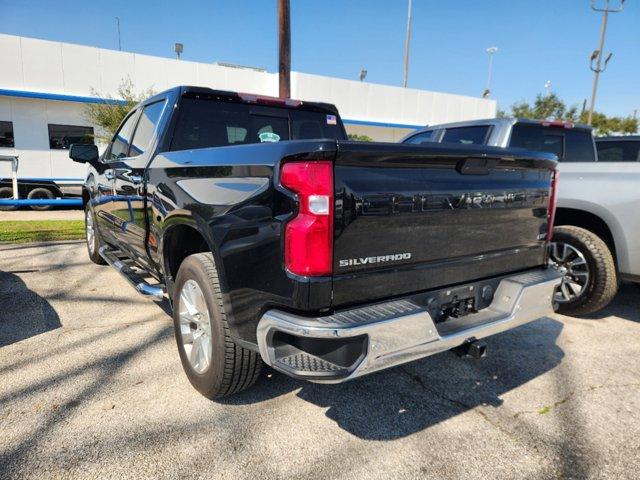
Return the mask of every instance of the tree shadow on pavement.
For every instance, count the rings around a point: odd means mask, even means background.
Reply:
[[[57,313],[47,300],[28,288],[21,278],[13,273],[0,271],[0,347],[8,345],[61,327],[61,323]],[[31,273],[29,270],[22,273]]]
[[[326,415],[344,430],[360,438],[370,440],[393,440],[415,433],[478,406],[500,406],[502,395],[555,368],[565,355],[555,343],[563,327],[562,322],[546,318],[487,339],[488,356],[479,360],[458,357],[447,352],[338,385],[324,385],[298,381],[271,371],[257,386],[236,396],[221,400],[224,404],[251,404],[277,397],[298,389],[297,396],[326,409]]]

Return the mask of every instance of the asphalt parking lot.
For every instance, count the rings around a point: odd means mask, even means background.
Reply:
[[[0,245],[0,478],[319,478],[580,478],[636,478],[640,469],[640,288],[626,284],[610,308],[590,320],[553,316],[488,339],[489,355],[482,360],[460,359],[449,352],[341,385],[326,386],[300,382],[268,371],[253,389],[221,402],[210,402],[193,390],[181,370],[170,319],[162,307],[140,297],[111,269],[89,263],[83,243],[72,242],[47,245]]]

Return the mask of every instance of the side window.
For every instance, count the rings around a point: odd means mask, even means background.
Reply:
[[[11,121],[0,121],[0,147],[13,148],[15,145],[14,141],[13,124]]]
[[[590,131],[580,130],[572,130],[570,129],[565,131],[565,155],[562,161],[569,162],[592,162],[596,161],[592,134]]]
[[[434,132],[433,130],[429,130],[420,133],[411,137],[405,141],[405,143],[418,144],[429,142],[433,141],[433,136]]]
[[[48,129],[50,149],[69,149],[72,143],[85,143],[87,144],[94,143],[94,131],[92,127],[68,125],[49,124]]]
[[[596,143],[599,162],[636,162],[640,161],[640,141],[602,141]]]
[[[165,104],[165,101],[161,101],[145,106],[140,116],[137,127],[135,131],[129,154],[130,157],[138,156],[145,152],[150,145],[151,141]]]
[[[485,143],[488,134],[491,127],[489,126],[471,126],[467,127],[447,128],[440,143],[469,144],[477,144],[481,145]]]
[[[137,117],[137,112],[133,112],[126,120],[115,136],[108,154],[107,160],[114,160],[128,156],[130,142]]]

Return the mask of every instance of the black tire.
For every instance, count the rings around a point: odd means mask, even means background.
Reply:
[[[611,252],[606,243],[591,231],[576,226],[559,226],[554,229],[552,242],[566,243],[581,252],[587,263],[589,275],[584,292],[572,301],[558,304],[558,311],[563,314],[576,316],[594,313],[606,307],[614,298],[618,289],[618,281],[615,263]]]
[[[27,198],[30,199],[47,199],[52,200],[54,197],[54,193],[50,190],[46,188],[39,187],[33,189],[29,191]],[[51,205],[31,205],[30,208],[37,211],[45,211],[50,210],[54,207]]]
[[[0,199],[12,199],[13,197],[13,191],[12,187],[8,187],[6,186],[4,187],[0,187]],[[17,209],[19,207],[15,206],[2,205],[1,207],[0,205],[0,211],[12,211]]]
[[[259,376],[262,366],[260,354],[235,344],[231,339],[222,297],[218,275],[212,253],[199,253],[188,256],[180,265],[173,292],[173,315],[175,334],[182,365],[187,376],[194,388],[207,398],[214,399],[235,394],[253,385]],[[207,368],[199,373],[194,369],[187,355],[183,341],[180,323],[180,295],[186,282],[191,280],[195,281],[203,293],[209,315],[211,350],[210,361]]]
[[[99,265],[106,265],[107,263],[99,253],[99,249],[103,245],[97,225],[95,220],[95,216],[88,203],[85,206],[85,232],[88,255],[92,262]],[[89,220],[91,220],[91,224],[93,229],[93,235],[89,235]]]

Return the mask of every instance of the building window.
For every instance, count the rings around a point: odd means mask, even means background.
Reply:
[[[72,144],[77,143],[94,143],[94,131],[92,127],[67,125],[49,124],[48,126],[50,149],[69,149]]]
[[[13,123],[10,121],[0,121],[0,147],[10,148],[14,148],[15,144],[14,142]]]

